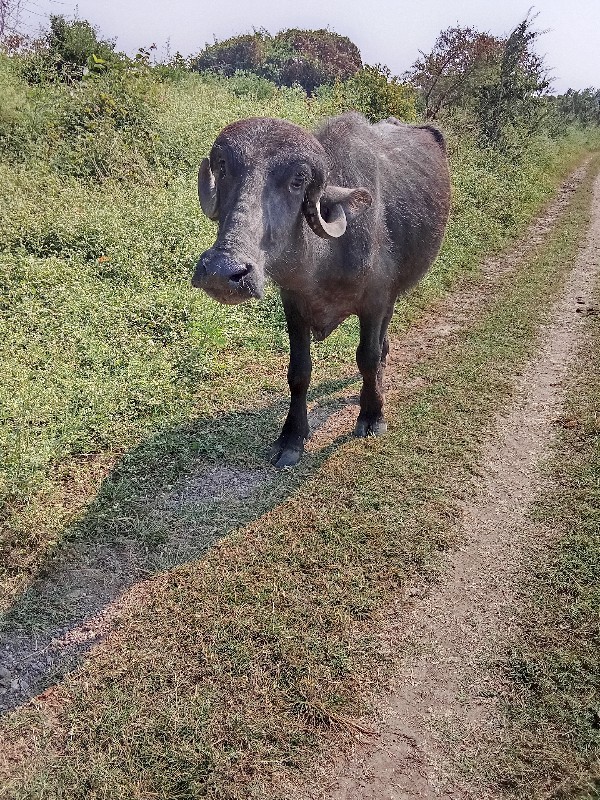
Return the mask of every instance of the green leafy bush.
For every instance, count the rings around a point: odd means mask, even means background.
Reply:
[[[578,123],[584,126],[600,126],[600,90],[593,87],[589,87],[582,91],[577,91],[570,89],[563,95],[559,96],[556,100],[556,105],[558,113],[567,121],[571,123]]]
[[[375,66],[366,66],[355,75],[343,83],[338,82],[331,91],[323,89],[321,97],[329,96],[336,112],[356,110],[362,113],[370,120],[376,122],[391,116],[406,121],[416,121],[416,93],[410,85],[403,83],[396,77],[391,75],[389,69],[380,65]]]
[[[161,86],[143,65],[134,64],[83,80],[67,91],[56,89],[57,115],[54,131],[57,141],[51,161],[59,172],[102,180],[110,177],[124,179],[146,177],[154,160],[157,137],[156,120],[161,94]]]
[[[50,15],[50,28],[45,36],[31,43],[21,56],[21,68],[24,76],[29,83],[44,83],[53,81],[76,82],[89,72],[102,72],[107,68],[120,62],[124,57],[114,52],[115,45],[114,41],[100,39],[98,30],[87,21],[77,19],[69,22],[63,15]]]
[[[277,92],[277,87],[275,83],[250,72],[237,71],[227,82],[226,86],[227,90],[238,96],[246,96],[259,100],[266,100],[274,97]]]
[[[24,115],[27,105],[26,87],[20,79],[11,59],[0,52],[0,131],[4,137],[15,125],[22,124]]]
[[[543,129],[546,112],[543,96],[549,89],[550,83],[543,60],[533,49],[533,44],[540,34],[531,28],[533,20],[528,17],[515,28],[506,41],[496,75],[487,83],[478,88],[475,110],[480,130],[481,143],[507,149],[517,145],[516,138],[526,147],[526,140],[530,135]]]
[[[503,41],[489,34],[478,31],[472,27],[455,26],[443,30],[438,36],[431,51],[420,56],[406,73],[406,79],[418,93],[419,110],[427,120],[435,120],[440,117],[446,117],[449,112],[472,108],[479,87],[489,82],[491,74],[495,74],[503,49]]]

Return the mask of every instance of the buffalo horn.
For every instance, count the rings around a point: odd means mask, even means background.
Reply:
[[[334,204],[329,208],[328,221],[324,221],[320,207],[320,199],[315,202],[307,200],[304,205],[304,212],[306,220],[313,231],[322,238],[338,238],[344,234],[347,226],[347,222],[343,207],[339,204]]]
[[[200,166],[198,176],[198,194],[201,207],[204,214],[209,218],[214,221],[218,220],[217,193],[215,179],[211,169],[209,159],[205,157]]]
[[[359,215],[363,210],[371,205],[372,197],[368,191],[362,188],[352,189],[335,186],[328,186],[320,198],[315,199],[307,195],[304,204],[304,215],[310,227],[315,233],[323,238],[337,238],[343,235],[347,226],[347,220]],[[323,216],[322,209],[326,209],[326,220]]]

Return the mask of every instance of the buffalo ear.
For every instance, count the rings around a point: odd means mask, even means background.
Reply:
[[[204,214],[213,221],[217,221],[219,217],[218,208],[216,182],[210,166],[209,158],[204,158],[200,166],[198,176],[198,194],[201,207]]]
[[[304,205],[304,214],[309,225],[314,232],[323,238],[338,238],[345,233],[348,221],[354,219],[370,207],[373,198],[369,191],[363,188],[350,189],[336,186],[328,186],[316,201],[306,199]]]

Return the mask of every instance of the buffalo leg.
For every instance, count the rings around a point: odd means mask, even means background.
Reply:
[[[388,313],[383,317],[360,317],[360,341],[356,356],[357,364],[363,379],[363,384],[360,397],[360,413],[355,428],[355,435],[362,437],[370,435],[380,435],[388,429],[383,416],[384,395],[383,380],[386,360],[389,349],[387,330],[392,313]]]
[[[281,292],[290,342],[290,360],[288,372],[288,381],[291,395],[290,408],[279,438],[273,444],[270,451],[271,463],[280,468],[297,464],[303,452],[305,439],[309,436],[306,399],[311,377],[312,367],[310,349],[310,326],[303,318],[295,304]]]

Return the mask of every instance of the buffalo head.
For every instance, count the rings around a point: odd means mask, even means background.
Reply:
[[[315,235],[324,239],[336,239],[344,234],[348,220],[364,211],[373,201],[367,189],[327,185],[329,167],[327,154],[318,140],[300,127],[286,121],[266,118],[252,118],[228,125],[217,137],[209,157],[203,160],[198,174],[198,194],[203,213],[219,224],[216,243],[199,258],[192,281],[194,287],[201,288],[220,302],[231,304],[262,297],[267,274],[280,283],[281,267],[290,271],[304,259],[309,239]]]

